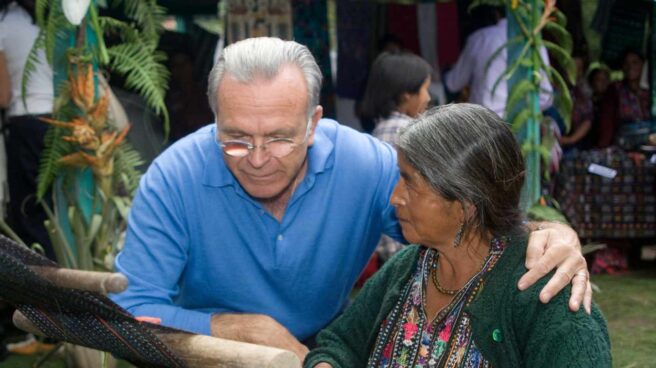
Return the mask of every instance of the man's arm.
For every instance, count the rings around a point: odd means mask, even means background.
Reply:
[[[544,303],[548,303],[551,298],[562,290],[568,283],[572,282],[572,292],[569,302],[569,308],[573,311],[578,311],[582,301],[588,315],[591,310],[592,290],[589,281],[589,275],[586,262],[581,252],[581,246],[576,232],[569,226],[553,222],[529,223],[531,230],[526,259],[526,268],[530,270],[519,280],[518,286],[520,290],[525,290],[556,267],[556,272],[540,293],[540,300]]]
[[[162,324],[196,333],[209,335],[211,314],[182,308],[174,304],[173,300],[179,293],[178,282],[187,263],[189,239],[182,209],[179,199],[181,188],[177,188],[172,179],[167,177],[156,161],[143,177],[130,212],[129,223],[125,246],[116,259],[116,270],[126,275],[129,281],[128,289],[123,293],[112,295],[112,299],[135,315],[161,318]]]
[[[309,349],[295,338],[287,329],[274,319],[266,315],[260,314],[216,314],[212,316],[211,325],[211,332],[212,336],[227,339],[274,347],[291,351],[297,355],[302,363],[309,351]]]

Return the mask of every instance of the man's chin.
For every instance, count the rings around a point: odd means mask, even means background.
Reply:
[[[241,185],[244,189],[250,196],[259,201],[266,201],[274,199],[280,195],[284,188],[280,188],[278,185],[259,183],[249,183],[246,185]]]

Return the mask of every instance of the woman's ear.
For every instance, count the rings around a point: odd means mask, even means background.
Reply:
[[[476,207],[471,202],[467,202],[463,201],[464,202],[461,202],[460,212],[459,216],[460,216],[462,222],[467,222],[474,218],[476,214]]]

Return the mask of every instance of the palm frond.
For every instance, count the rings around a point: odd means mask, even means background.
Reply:
[[[138,92],[155,112],[163,117],[165,134],[168,135],[169,129],[169,121],[168,112],[165,105],[164,98],[168,85],[169,73],[162,63],[166,58],[165,54],[158,51],[150,50],[146,45],[139,43],[127,43],[114,46],[108,49],[110,60],[110,67],[115,71],[125,77],[125,86]]]
[[[31,75],[36,69],[38,64],[40,63],[39,56],[39,52],[42,52],[45,47],[46,36],[44,31],[40,30],[28,54],[26,62],[24,66],[24,70],[22,75],[21,86],[21,96],[23,105],[27,111],[27,103],[26,99],[27,93],[27,85]]]

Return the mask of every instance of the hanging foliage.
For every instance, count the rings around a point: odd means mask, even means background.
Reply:
[[[481,5],[506,6],[507,17],[512,17],[520,31],[518,35],[512,37],[493,54],[487,65],[503,52],[514,50],[518,53],[510,58],[507,67],[495,82],[493,90],[501,83],[510,83],[505,113],[506,119],[520,140],[520,145],[528,163],[526,192],[529,200],[524,204],[527,209],[537,202],[541,194],[541,174],[539,162],[541,157],[543,175],[548,176],[548,168],[555,139],[549,135],[541,136],[541,131],[551,131],[550,123],[544,118],[537,102],[541,92],[541,82],[546,77],[554,88],[553,99],[554,106],[565,122],[567,131],[570,127],[572,101],[568,87],[575,84],[576,68],[571,56],[573,44],[571,35],[566,29],[566,17],[556,6],[556,0],[474,0],[469,9]],[[541,53],[545,48],[551,57],[548,63],[542,58]],[[542,35],[548,35],[554,42],[544,40]],[[553,66],[558,65],[563,74]]]
[[[40,200],[48,193],[52,193],[52,208],[44,204],[48,217],[47,225],[59,264],[65,267],[85,269],[112,269],[113,258],[122,243],[127,223],[127,215],[141,175],[136,168],[143,163],[139,155],[124,139],[129,130],[129,124],[122,126],[110,111],[111,92],[103,77],[103,69],[123,75],[126,87],[138,92],[152,109],[162,116],[168,134],[168,115],[163,101],[168,82],[168,72],[162,63],[165,59],[163,54],[156,50],[159,38],[164,11],[154,0],[131,0],[115,1],[114,6],[123,5],[128,21],[98,16],[95,1],[77,0],[48,1],[38,0],[36,4],[37,23],[42,29],[29,55],[23,78],[23,88],[36,66],[37,52],[45,50],[47,60],[54,68],[56,91],[52,118],[43,118],[44,124],[52,125],[45,137],[45,147],[40,166],[37,195]],[[120,43],[106,47],[104,37],[109,34],[119,35]]]

